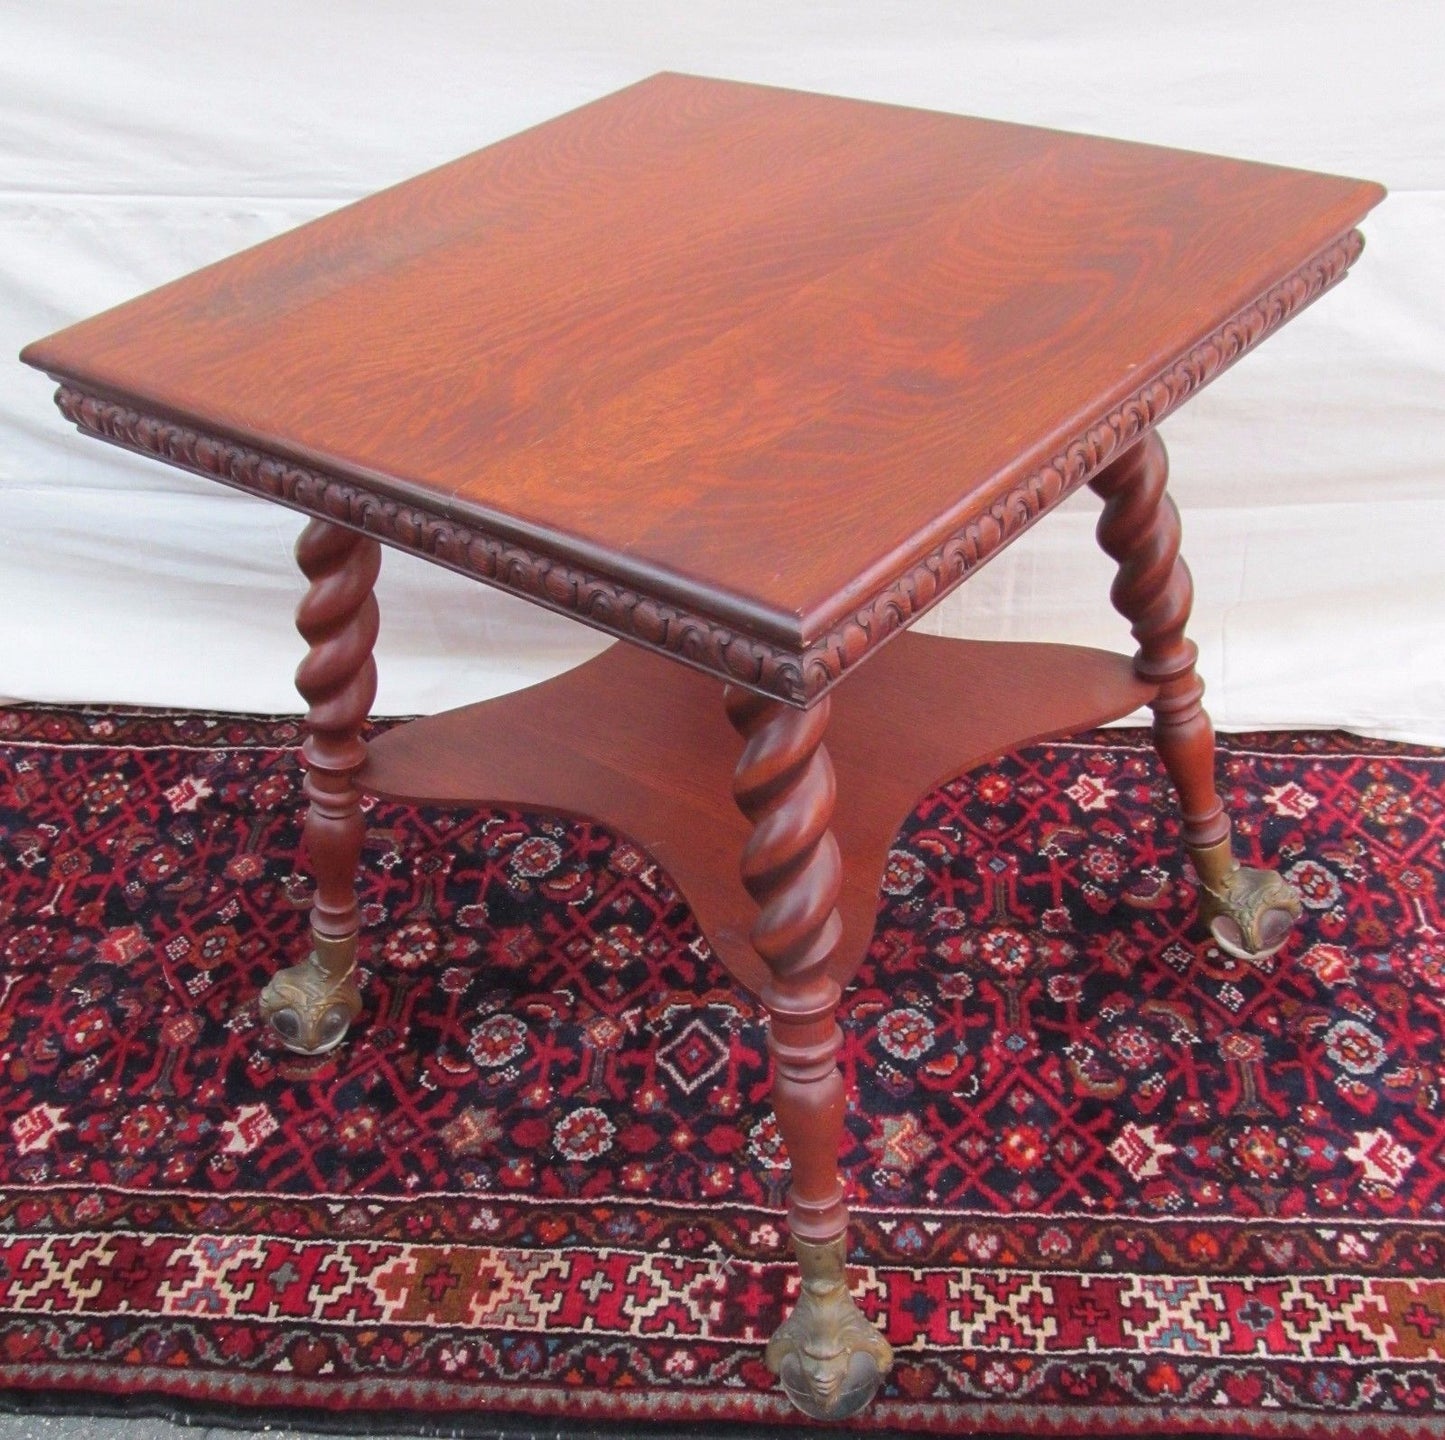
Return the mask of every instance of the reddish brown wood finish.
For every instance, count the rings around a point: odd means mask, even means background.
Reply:
[[[311,584],[297,611],[296,626],[310,647],[296,674],[296,685],[308,705],[306,738],[301,748],[306,768],[305,791],[309,803],[303,837],[315,884],[310,920],[312,950],[307,959],[274,975],[259,999],[261,1012],[287,1046],[303,1053],[319,1053],[338,1045],[361,1007],[360,994],[353,978],[360,918],[355,882],[365,831],[356,779],[367,757],[361,734],[376,693],[377,673],[372,651],[379,631],[379,608],[373,591],[381,559],[378,543],[319,518],[307,525],[296,545],[296,559]]]
[[[1185,634],[1193,603],[1193,578],[1180,555],[1181,528],[1178,510],[1167,493],[1168,461],[1163,442],[1153,433],[1096,476],[1090,485],[1106,501],[1096,530],[1100,547],[1120,564],[1110,597],[1120,613],[1129,619],[1140,648],[1134,660],[1137,673],[1160,687],[1153,703],[1155,746],[1180,795],[1185,845],[1203,850],[1229,840],[1230,824],[1214,784],[1215,733],[1202,703],[1204,686],[1196,671],[1197,647]]]
[[[312,1052],[338,1042],[360,1002],[353,981],[361,788],[411,799],[506,803],[595,817],[636,839],[677,881],[722,961],[769,1009],[776,1112],[794,1164],[789,1210],[804,1282],[796,1308],[768,1345],[768,1360],[809,1415],[842,1419],[869,1400],[892,1355],[847,1296],[844,1193],[837,1163],[845,1110],[835,1009],[869,942],[883,864],[896,827],[922,790],[1005,747],[1099,723],[1151,701],[1215,940],[1236,955],[1272,954],[1300,903],[1274,875],[1237,866],[1213,777],[1213,737],[1185,628],[1192,594],[1155,424],[1179,403],[1344,275],[1363,243],[1352,228],[1384,192],[1362,182],[1002,124],[678,76],[661,76],[302,228],[32,346],[22,357],[61,381],[58,404],[85,431],[316,515],[297,552],[312,584],[298,621],[312,649],[297,679],[309,706],[307,843],[317,878],[312,957],[268,985],[261,1004],[289,1044]],[[710,672],[701,675],[625,646],[541,687],[391,731],[366,754],[358,734],[374,692],[376,544],[361,530]],[[878,647],[1072,490],[1090,479],[1106,501],[1098,538],[1121,565],[1113,596],[1141,644],[1135,661],[1057,646],[999,647],[910,636]],[[849,667],[874,654],[872,684],[826,693]]]
[[[1140,648],[1134,660],[1136,673],[1159,686],[1153,703],[1155,745],[1179,794],[1185,843],[1201,886],[1200,917],[1224,951],[1239,958],[1261,959],[1280,949],[1303,909],[1300,895],[1274,871],[1240,866],[1231,846],[1231,824],[1215,786],[1215,733],[1202,703],[1204,686],[1196,671],[1197,649],[1185,634],[1193,599],[1192,577],[1180,555],[1181,526],[1177,510],[1167,493],[1168,461],[1163,441],[1153,432],[1092,479],[1091,485],[1106,500],[1096,533],[1101,546],[1121,567],[1110,594],[1116,607],[1129,619]]]
[[[1384,192],[1362,182],[1018,126],[680,76],[659,76],[267,243],[28,348],[24,358],[66,382],[62,405],[84,428],[373,533],[797,705],[813,701],[842,673],[1217,372],[1342,275],[1359,248],[1351,228]]]
[[[768,1013],[772,1104],[791,1163],[787,1223],[803,1279],[798,1302],[768,1343],[765,1359],[795,1403],[815,1418],[830,1419],[854,1413],[870,1401],[892,1360],[891,1346],[866,1322],[847,1292],[846,1273],[848,1213],[839,1161],[848,1099],[838,1060],[843,1038],[836,1017],[841,990],[827,969],[839,937],[840,849],[829,827],[836,796],[835,774],[822,740],[831,708],[827,700],[803,712],[736,687],[727,688],[727,717],[746,742],[735,774],[734,798],[754,828],[742,854],[742,880],[759,907],[751,941],[770,973],[761,995]]]
[[[723,964],[743,985],[760,992],[769,977],[750,938],[758,912],[738,878],[738,859],[758,838],[731,798],[740,743],[729,727],[717,681],[621,644],[571,672],[521,692],[412,723],[373,740],[360,784],[377,795],[463,805],[494,803],[598,819],[629,836],[656,858],[683,893]],[[831,819],[843,866],[836,904],[843,928],[827,965],[834,981],[845,985],[867,952],[888,848],[911,807],[931,786],[1015,744],[1082,729],[1128,713],[1153,698],[1155,686],[1136,677],[1125,657],[1068,646],[991,644],[907,634],[878,655],[866,683],[842,687],[832,699],[827,746],[838,781]],[[796,963],[777,950],[780,969]]]
[[[318,884],[311,914],[311,928],[326,941],[352,939],[360,929],[355,883],[364,831],[355,779],[366,759],[366,747],[360,736],[375,697],[377,674],[373,651],[381,622],[373,588],[380,568],[380,546],[340,527],[315,519],[305,528],[295,548],[298,563],[311,585],[297,612],[296,626],[310,647],[296,674],[296,687],[308,704],[307,735],[301,749],[306,768],[305,788],[309,804],[303,839]]]
[[[819,1244],[836,1240],[846,1232],[847,1213],[838,1162],[847,1096],[837,1061],[842,1036],[834,1018],[841,990],[826,968],[841,934],[842,922],[836,906],[842,882],[839,844],[829,829],[836,796],[835,774],[822,740],[830,709],[827,701],[803,713],[740,689],[727,692],[727,716],[746,743],[736,769],[734,791],[738,806],[754,827],[742,852],[742,879],[759,910],[750,939],[769,970],[761,995],[770,1017],[769,1047],[773,1060],[772,1101],[790,1159],[789,1228],[794,1239]]]

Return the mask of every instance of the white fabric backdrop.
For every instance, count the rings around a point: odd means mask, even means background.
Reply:
[[[1383,180],[1393,194],[1366,224],[1368,248],[1352,277],[1165,425],[1198,597],[1195,625],[1215,719],[1224,727],[1339,726],[1445,744],[1445,176],[1445,8],[1439,0],[1216,2],[1206,7],[987,0],[514,0],[504,3],[287,0],[0,0],[0,353],[368,192],[661,69],[688,70],[1177,145]],[[299,517],[77,437],[52,409],[45,379],[10,361],[0,366],[0,695],[279,711],[298,708],[289,677],[302,649],[289,620],[301,586],[288,558]],[[599,649],[595,634],[408,558],[389,553],[383,567],[380,713],[438,710],[543,677]],[[926,627],[985,637],[1057,638],[1129,648],[1106,597],[1110,568],[1091,543],[1097,501],[1075,499],[924,619]]]

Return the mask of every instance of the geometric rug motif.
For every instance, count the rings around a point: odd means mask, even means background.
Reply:
[[[781,1220],[788,1159],[769,1110],[765,1034],[758,1008],[719,968],[665,874],[629,839],[545,815],[369,805],[363,897],[363,1020],[332,1056],[292,1056],[258,1023],[254,997],[274,968],[303,954],[307,902],[295,720],[22,707],[0,712],[0,1376],[7,1388],[280,1414],[463,1428],[586,1422],[803,1424],[762,1365],[761,1346],[797,1290]],[[1116,730],[1034,747],[990,764],[924,797],[889,857],[873,948],[843,1007],[853,1293],[894,1343],[896,1367],[856,1429],[911,1432],[1445,1434],[1445,755],[1322,733],[1223,738],[1218,773],[1243,861],[1273,856],[1305,900],[1302,922],[1282,954],[1253,963],[1224,956],[1192,924],[1198,884],[1181,853],[1171,792],[1145,734]]]

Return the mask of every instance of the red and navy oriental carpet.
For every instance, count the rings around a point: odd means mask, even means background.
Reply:
[[[770,1114],[759,1012],[727,981],[658,867],[628,841],[546,817],[373,806],[366,854],[365,1021],[334,1057],[291,1057],[258,1025],[254,997],[274,967],[302,955],[307,885],[298,862],[297,724],[281,720],[21,708],[0,712],[0,1380],[12,1405],[143,1403],[194,1415],[350,1428],[803,1427],[760,1361],[795,1284],[781,1222],[788,1163]],[[849,1120],[856,1295],[898,1350],[886,1389],[854,1428],[875,1433],[1445,1435],[1445,755],[1333,735],[1229,739],[1220,770],[1245,855],[1276,854],[1306,902],[1301,931],[1279,958],[1254,965],[1227,959],[1191,929],[1196,886],[1177,845],[1172,800],[1146,737],[1127,730],[1029,749],[929,796],[900,836],[884,882],[878,938],[847,1004],[845,1076],[861,1102]]]

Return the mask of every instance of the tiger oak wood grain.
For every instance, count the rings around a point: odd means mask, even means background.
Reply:
[[[1349,232],[1384,192],[1364,182],[1013,125],[676,75],[659,76],[347,208],[29,347],[25,360],[90,393],[231,439],[571,563],[801,652],[1036,467]]]
[[[1300,903],[1279,877],[1237,864],[1213,778],[1214,744],[1185,630],[1191,596],[1157,423],[1344,275],[1363,244],[1354,226],[1383,193],[1367,183],[1043,130],[679,76],[660,76],[295,231],[38,343],[22,357],[60,380],[57,404],[83,431],[312,514],[299,554],[311,585],[297,621],[311,649],[297,681],[308,702],[315,957],[274,977],[260,1004],[284,1043],[311,1055],[340,1042],[360,1000],[352,981],[362,790],[408,800],[505,804],[597,819],[630,837],[670,873],[728,972],[758,994],[769,1016],[774,1109],[793,1164],[788,1216],[804,1284],[764,1357],[796,1404],[814,1418],[844,1419],[869,1402],[893,1358],[846,1288],[847,1212],[838,1160],[847,1110],[836,1005],[868,948],[891,840],[920,793],[1005,748],[1095,725],[1152,702],[1159,751],[1182,796],[1185,835],[1216,944],[1249,961],[1277,950]],[[633,640],[541,686],[394,729],[366,749],[357,732],[371,693],[378,538]],[[1141,643],[1136,660],[1072,647],[996,645],[903,634],[910,621],[1076,488],[1091,481],[1107,501],[1098,538],[1121,567],[1112,595]],[[836,685],[865,658],[872,681]]]
[[[526,690],[410,723],[372,741],[358,783],[374,795],[471,807],[483,802],[598,820],[626,835],[660,863],[682,893],[727,971],[756,993],[768,975],[749,938],[758,910],[738,878],[738,863],[753,829],[732,799],[733,773],[743,746],[728,720],[717,681],[631,646],[618,644],[579,668]],[[831,824],[842,854],[841,936],[827,966],[841,987],[855,974],[871,939],[884,863],[898,828],[920,796],[937,784],[1006,749],[1117,719],[1153,698],[1155,686],[1135,676],[1127,658],[1081,647],[964,641],[907,633],[876,656],[866,681],[837,689],[824,739],[838,779]]]

